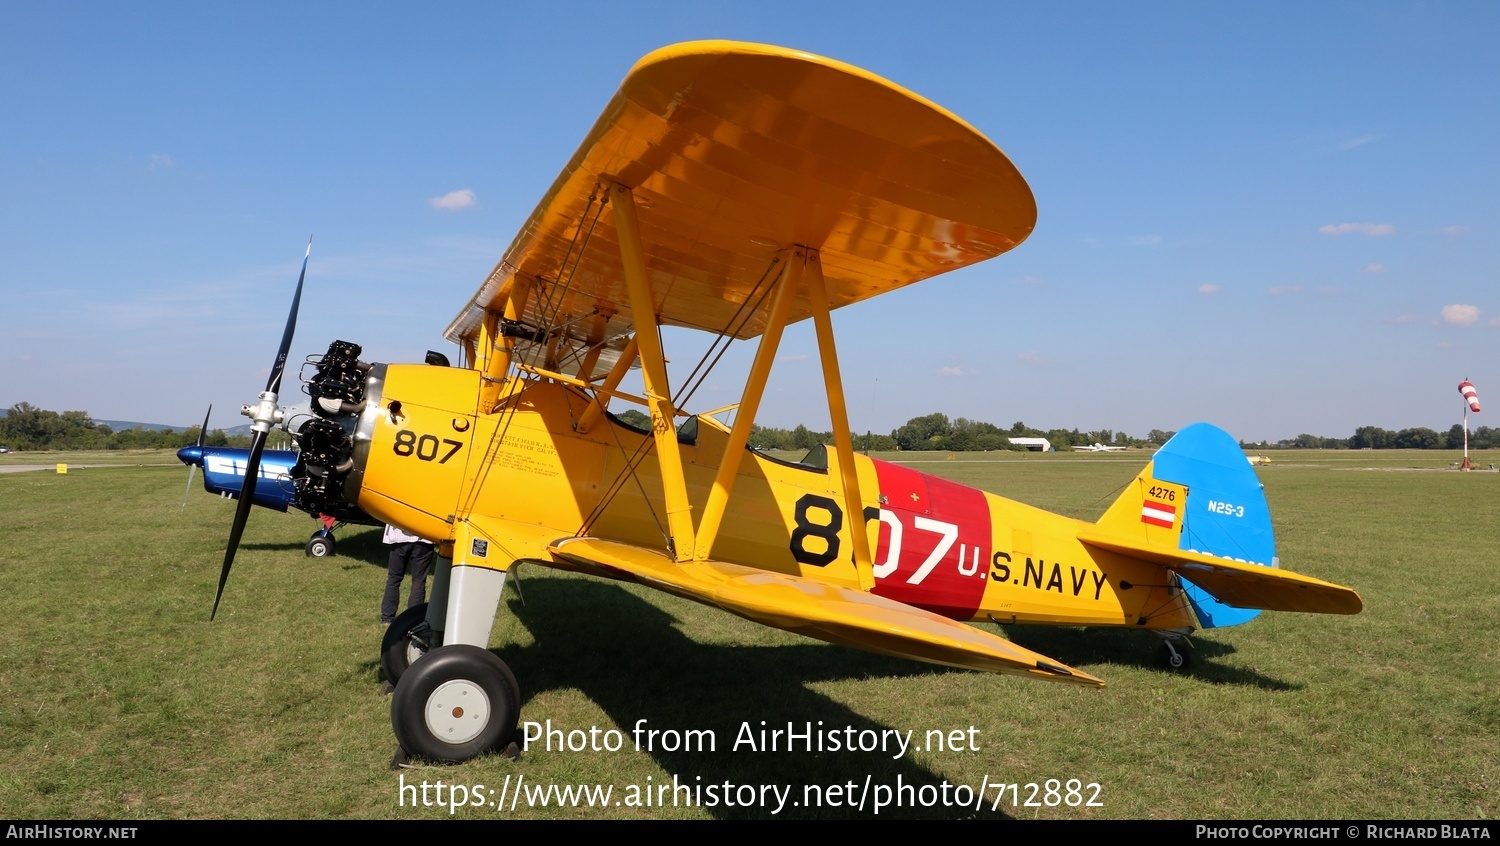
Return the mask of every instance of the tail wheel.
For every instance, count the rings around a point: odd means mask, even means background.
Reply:
[[[401,747],[411,754],[436,762],[460,763],[504,746],[514,735],[518,719],[520,700],[519,688],[509,668],[496,655],[476,646],[459,644],[434,648],[403,673],[393,695],[391,710],[393,729]]]
[[[1191,654],[1184,642],[1175,646],[1171,640],[1163,641],[1158,652],[1159,660],[1163,667],[1169,670],[1179,672],[1188,669],[1192,663]]]
[[[382,639],[380,664],[386,679],[392,686],[396,685],[409,666],[433,648],[440,645],[440,640],[426,621],[428,604],[424,603],[408,609],[396,617],[387,629]]]

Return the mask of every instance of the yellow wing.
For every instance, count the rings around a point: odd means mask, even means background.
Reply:
[[[1037,213],[1030,189],[1007,157],[982,134],[944,108],[862,69],[808,53],[755,44],[709,40],[665,47],[640,59],[486,281],[444,334],[460,345],[475,338],[486,311],[501,303],[519,278],[532,287],[518,328],[521,360],[532,363],[526,342],[552,345],[547,357],[557,362],[559,341],[577,349],[613,339],[617,351],[631,324],[615,232],[597,186],[609,180],[632,188],[637,201],[652,292],[661,322],[751,338],[763,331],[764,315],[755,311],[758,286],[780,251],[795,244],[819,250],[834,309],[1005,252],[1029,236]],[[810,314],[805,298],[794,307],[793,322]]]
[[[877,596],[800,577],[716,561],[678,563],[660,553],[624,543],[582,537],[559,540],[548,548],[557,565],[611,578],[634,581],[708,605],[718,607],[761,624],[868,651],[949,666],[1100,686],[1102,681],[995,636],[941,616]]]

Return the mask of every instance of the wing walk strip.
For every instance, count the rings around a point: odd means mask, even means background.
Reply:
[[[547,549],[558,565],[605,577],[636,582],[707,605],[717,607],[753,621],[836,644],[941,665],[1103,687],[1102,680],[1018,646],[1002,638],[923,610],[871,594],[795,576],[717,561],[676,562],[664,554],[628,544],[591,538],[566,538],[555,541]]]

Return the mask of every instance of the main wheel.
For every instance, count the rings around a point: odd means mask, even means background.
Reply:
[[[406,669],[395,689],[391,707],[392,725],[400,746],[409,753],[437,762],[460,763],[506,745],[514,734],[518,719],[520,696],[518,686],[509,668],[496,655],[476,646],[459,644],[434,648]]]
[[[440,645],[440,640],[426,621],[428,603],[409,608],[396,617],[387,629],[382,639],[380,664],[387,681],[394,687],[409,666],[433,648]]]
[[[318,558],[333,556],[335,549],[335,538],[324,529],[314,533],[307,543],[305,549],[306,556]]]

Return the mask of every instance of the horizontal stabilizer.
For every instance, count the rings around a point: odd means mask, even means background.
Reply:
[[[1183,576],[1221,602],[1239,608],[1337,614],[1357,614],[1363,609],[1362,600],[1352,589],[1276,567],[1268,567],[1200,553],[1154,545],[1094,530],[1086,530],[1077,537],[1084,544],[1159,564]]]
[[[796,576],[727,563],[711,561],[679,563],[660,553],[628,544],[591,538],[566,538],[548,547],[559,565],[607,577],[637,582],[705,604],[715,606],[756,622],[833,643],[883,654],[961,668],[1101,686],[1102,680],[1060,664],[996,636],[927,611],[867,593]]]
[[[1081,543],[1163,566],[1178,575],[1179,583],[1200,628],[1216,628],[1243,624],[1265,610],[1352,614],[1362,611],[1361,597],[1349,588],[1281,569],[1276,550],[1273,526],[1263,486],[1238,443],[1224,431],[1207,423],[1194,423],[1168,440],[1095,525],[1078,534]]]

